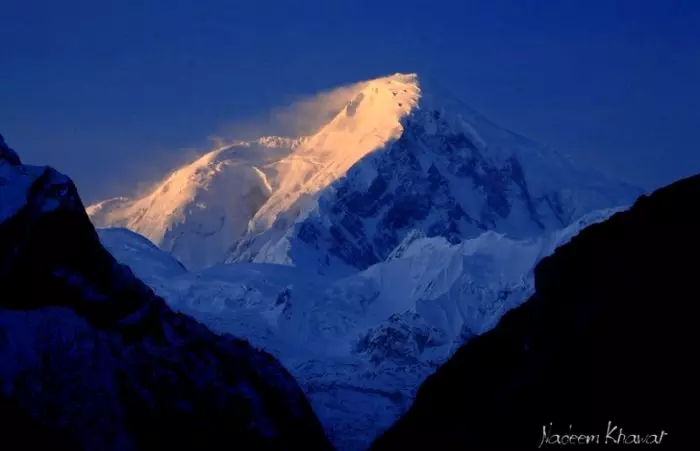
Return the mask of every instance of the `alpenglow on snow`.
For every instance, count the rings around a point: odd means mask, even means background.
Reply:
[[[199,269],[221,262],[262,262],[293,265],[331,276],[345,276],[385,259],[411,230],[420,230],[428,236],[441,236],[453,243],[491,229],[517,239],[564,227],[584,214],[597,209],[627,204],[639,193],[636,189],[576,166],[569,158],[498,126],[454,98],[437,84],[420,81],[416,74],[397,74],[352,85],[353,99],[313,135],[299,138],[268,137],[219,148],[174,172],[143,197],[110,199],[87,207],[92,221],[99,227],[125,227],[143,235],[178,258],[188,269]]]

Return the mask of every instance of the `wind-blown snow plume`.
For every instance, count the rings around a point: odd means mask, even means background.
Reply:
[[[275,107],[261,114],[241,120],[227,122],[217,128],[217,132],[209,137],[215,148],[223,147],[238,141],[254,140],[263,136],[286,136],[299,138],[312,135],[327,123],[352,100],[368,81],[364,81],[338,87],[307,96],[300,96],[285,105]]]

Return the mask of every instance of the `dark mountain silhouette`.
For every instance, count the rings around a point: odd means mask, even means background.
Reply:
[[[493,330],[470,341],[420,387],[416,401],[404,417],[374,442],[373,449],[378,451],[398,449],[539,449],[545,425],[552,443],[571,430],[575,434],[600,435],[599,445],[605,445],[608,428],[615,428],[606,443],[613,448],[638,439],[661,440],[661,446],[687,449],[694,442],[697,374],[695,367],[697,323],[693,308],[699,299],[697,288],[700,250],[699,175],[676,182],[638,200],[630,210],[618,213],[605,222],[590,226],[536,267],[536,292],[525,304],[507,313]],[[545,442],[541,449],[559,447]]]
[[[318,450],[331,448],[317,419],[296,381],[271,355],[251,347],[248,342],[226,335],[218,336],[190,317],[174,312],[152,290],[136,278],[128,267],[119,264],[102,246],[71,180],[51,168],[22,165],[17,155],[0,138],[0,431],[0,450],[25,449],[150,450],[161,449],[295,449]]]

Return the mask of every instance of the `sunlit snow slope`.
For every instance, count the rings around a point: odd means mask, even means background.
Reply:
[[[137,198],[114,198],[91,205],[86,209],[96,227],[124,227],[145,236],[165,250],[170,251],[190,269],[202,268],[221,261],[226,251],[247,230],[248,222],[268,199],[275,188],[276,172],[273,164],[297,146],[300,141],[274,137],[239,143],[212,151],[192,163],[174,171],[145,196]]]

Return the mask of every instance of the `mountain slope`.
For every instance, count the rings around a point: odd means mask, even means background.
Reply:
[[[225,263],[203,269],[191,266],[182,256],[201,251],[200,241],[180,238],[174,252],[193,271],[147,282],[175,308],[194,316],[216,330],[242,335],[280,358],[301,383],[335,445],[342,449],[364,449],[375,435],[409,407],[417,385],[467,339],[489,330],[506,311],[520,304],[533,292],[533,265],[588,224],[606,218],[612,207],[631,204],[640,191],[581,168],[564,156],[499,127],[450,96],[443,89],[412,74],[396,74],[355,85],[354,99],[315,134],[303,139],[263,167],[270,189],[254,214],[240,216],[249,220],[239,239],[212,241],[207,256],[224,255],[221,242],[234,242]],[[177,224],[186,231],[208,216],[201,208]],[[193,204],[161,202],[162,192],[154,191],[149,201],[158,206]],[[198,186],[206,193],[214,178],[238,175],[221,171]],[[118,256],[128,265],[139,254],[123,252]],[[234,191],[223,190],[227,202],[238,202]],[[135,271],[148,271],[144,261],[134,261]],[[157,268],[161,257],[147,251]],[[166,207],[162,217],[179,217]],[[99,215],[98,208],[89,208],[94,222]]]
[[[129,265],[176,309],[195,317],[215,330],[245,337],[275,355],[294,375],[307,395],[335,446],[342,450],[365,450],[374,437],[386,428],[408,408],[418,385],[466,339],[490,329],[505,312],[523,302],[534,290],[533,265],[585,227],[608,218],[614,209],[588,214],[568,227],[536,238],[517,241],[491,231],[454,245],[441,238],[428,238],[416,232],[393,252],[390,259],[344,279],[323,278],[291,266],[257,263],[218,265],[204,270],[154,280],[150,277],[162,264],[161,256],[146,249],[141,252],[115,252],[121,263]],[[111,244],[116,248],[129,248],[132,237],[115,234],[126,241],[122,246],[114,239]]]
[[[536,293],[524,304],[506,314],[495,329],[470,341],[421,386],[411,410],[374,443],[373,449],[539,449],[543,439],[549,437],[542,449],[564,443],[569,433],[599,436],[594,444],[613,446],[649,440],[677,449],[687,449],[694,440],[695,427],[686,413],[697,404],[697,370],[690,357],[694,354],[695,317],[688,314],[689,302],[697,298],[695,257],[700,251],[697,231],[700,221],[694,207],[700,195],[700,175],[679,181],[638,200],[630,210],[618,213],[606,221],[589,227],[538,265],[535,272]]]
[[[534,292],[534,269],[537,263],[590,224],[601,222],[621,208],[592,212],[566,228],[527,240],[515,240],[494,232],[486,232],[475,238],[453,245],[442,238],[419,238],[404,247],[400,255],[393,254],[391,258],[348,278],[336,282],[317,303],[302,309],[291,306],[286,317],[291,321],[298,320],[322,325],[325,330],[344,331],[339,335],[360,336],[361,342],[371,338],[370,342],[360,343],[357,348],[361,352],[370,352],[374,360],[386,358],[385,351],[405,360],[442,359],[451,355],[453,344],[460,345],[472,336],[479,335],[491,329],[505,312],[521,304]],[[402,319],[406,312],[411,312],[439,334],[442,345],[433,350],[407,348],[403,351],[397,350],[406,344],[385,330],[398,326],[410,330],[412,319],[406,325]],[[323,335],[325,340],[333,340],[339,337],[318,331],[310,337]]]
[[[169,253],[159,248],[144,237],[130,230],[121,228],[108,228],[96,230],[103,246],[119,261],[128,260],[131,268],[135,273],[147,275],[150,277],[167,278],[175,277],[186,272],[186,268]],[[142,269],[137,266],[143,261],[147,268]]]
[[[276,172],[272,165],[298,145],[300,140],[271,137],[249,142],[243,142],[221,148],[208,153],[194,162],[175,171],[155,186],[151,192],[139,198],[113,198],[89,206],[87,210],[92,222],[98,227],[125,227],[146,237],[175,256],[189,268],[198,269],[220,262],[224,258],[226,250],[247,230],[248,224],[258,210],[268,199],[275,188]]]
[[[323,274],[346,275],[384,260],[411,230],[420,230],[428,236],[441,236],[454,243],[490,230],[520,239],[567,226],[582,215],[593,210],[629,204],[641,192],[579,168],[567,158],[497,126],[443,92],[440,88],[420,81],[416,75],[397,74],[367,82],[359,86],[357,96],[335,118],[277,165],[294,168],[282,175],[280,187],[259,210],[247,235],[237,244],[228,260],[281,263],[312,268]]]
[[[292,376],[271,355],[253,348],[247,342],[227,335],[217,336],[192,318],[172,311],[153,291],[135,277],[129,268],[119,264],[102,246],[70,179],[50,168],[21,165],[18,156],[0,139],[0,410],[3,432],[1,449],[25,449],[42,436],[52,440],[50,449],[121,450],[154,449],[215,449],[232,440],[241,449],[331,449],[316,417]],[[154,248],[142,245],[135,250],[154,256]]]

